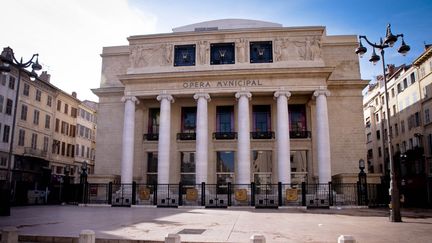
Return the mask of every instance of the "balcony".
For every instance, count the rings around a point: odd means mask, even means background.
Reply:
[[[30,147],[25,147],[24,150],[24,155],[28,156],[44,158],[47,156],[47,152],[39,149],[35,149]]]
[[[149,134],[144,134],[143,136],[143,140],[152,141],[158,141],[159,135],[158,133],[147,133]]]
[[[177,133],[177,140],[196,140],[196,133],[189,132],[187,133]]]
[[[276,136],[275,135],[273,131],[267,131],[265,132],[252,132],[250,133],[253,140],[254,139],[272,139]]]
[[[311,138],[311,132],[309,131],[290,131],[290,138],[292,139],[307,138]]]
[[[214,133],[213,134],[213,138],[217,140],[232,140],[237,138],[237,132],[216,132]]]

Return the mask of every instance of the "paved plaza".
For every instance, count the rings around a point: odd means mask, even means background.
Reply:
[[[254,209],[250,208],[220,209],[174,208],[153,208],[135,207],[131,208],[62,206],[29,206],[12,208],[12,217],[0,217],[0,227],[11,226],[17,226],[20,235],[58,236],[77,237],[82,229],[88,229],[95,230],[97,238],[110,239],[125,239],[163,241],[165,236],[169,233],[178,233],[182,231],[181,238],[183,242],[249,242],[249,237],[255,233],[263,234],[269,242],[336,242],[340,234],[352,235],[360,242],[432,242],[432,210],[402,210],[403,223],[389,223],[387,210],[379,209],[345,209],[341,208],[313,210],[299,209]]]

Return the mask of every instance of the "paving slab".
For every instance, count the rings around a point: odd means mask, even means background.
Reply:
[[[308,210],[296,208],[272,209],[235,208],[223,209],[177,208],[157,208],[135,207],[130,208],[108,207],[83,207],[67,205],[63,206],[39,206],[13,207],[11,217],[0,217],[0,227],[11,226],[17,227],[20,235],[48,237],[77,237],[83,229],[94,230],[98,239],[163,241],[166,234],[175,233],[180,233],[182,242],[249,242],[249,238],[254,234],[263,234],[268,242],[337,242],[337,238],[341,235],[353,235],[358,242],[432,242],[432,210],[402,210],[403,223],[392,223],[388,221],[388,210],[380,209],[352,209],[340,208],[313,210]]]

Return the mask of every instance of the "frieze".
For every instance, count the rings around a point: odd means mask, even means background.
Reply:
[[[321,58],[321,38],[317,36],[312,37],[310,36],[303,38],[276,38],[275,43],[274,52],[276,61],[286,61],[290,60],[307,61],[313,61]]]
[[[186,89],[191,89],[198,88],[202,89],[203,88],[214,88],[235,87],[248,87],[261,86],[263,85],[261,81],[259,80],[227,80],[223,81],[197,81],[183,82],[182,87]]]

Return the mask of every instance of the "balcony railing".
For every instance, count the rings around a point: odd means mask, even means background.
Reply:
[[[29,155],[31,156],[45,158],[47,156],[47,152],[39,149],[35,149],[30,147],[25,147],[24,149],[24,153],[25,155]]]
[[[177,140],[196,140],[196,133],[193,133],[190,132],[186,133],[177,133]]]
[[[276,136],[275,135],[273,131],[267,131],[265,132],[252,132],[250,133],[252,138],[255,139],[272,139]]]
[[[143,140],[152,141],[157,141],[159,137],[159,134],[157,133],[147,133],[149,134],[144,134],[143,136]]]
[[[311,132],[309,131],[290,131],[290,137],[291,139],[302,138],[311,138]]]
[[[213,134],[213,138],[217,140],[232,140],[237,138],[237,132],[214,132]]]

